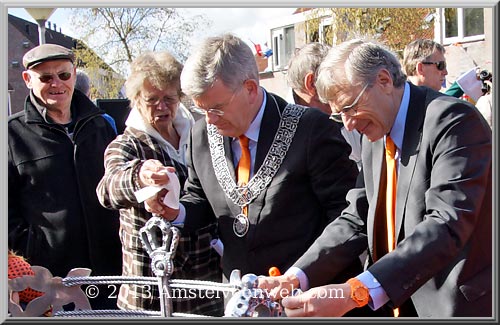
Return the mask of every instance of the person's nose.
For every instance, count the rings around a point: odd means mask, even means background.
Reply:
[[[63,81],[57,77],[53,77],[55,78],[52,78],[50,82],[50,86],[55,87],[56,87],[62,83],[63,83]]]
[[[221,117],[218,115],[213,113],[207,112],[205,112],[205,118],[207,123],[209,124],[213,124],[218,121]]]
[[[348,116],[343,114],[342,117],[344,127],[349,131],[353,131],[355,129],[356,123],[356,119],[352,116]]]
[[[162,111],[168,109],[168,105],[162,100],[161,99],[159,103],[156,108],[156,109]]]

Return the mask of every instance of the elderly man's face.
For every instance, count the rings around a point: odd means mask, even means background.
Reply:
[[[255,116],[255,112],[251,108],[255,97],[254,90],[246,88],[243,83],[239,89],[234,91],[226,86],[218,79],[212,87],[199,97],[193,98],[193,101],[196,106],[205,112],[207,123],[215,125],[221,135],[235,137],[245,133]]]
[[[76,79],[76,67],[68,60],[54,60],[42,63],[23,73],[23,78],[28,88],[32,89],[34,94],[42,104],[50,110],[57,110],[61,111],[70,110],[71,103]]]
[[[335,99],[329,102],[333,114],[334,113],[342,112],[341,116],[343,123],[347,130],[351,131],[355,129],[366,136],[369,141],[377,141],[390,131],[393,124],[399,108],[399,103],[394,100],[393,94],[387,86],[383,87],[377,82],[373,86],[369,86],[363,91],[364,86],[355,86],[348,88],[344,91],[338,93]]]

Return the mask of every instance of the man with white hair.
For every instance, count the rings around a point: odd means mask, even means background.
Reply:
[[[492,317],[492,139],[490,127],[475,108],[468,102],[408,83],[396,56],[382,45],[370,41],[355,39],[343,43],[332,49],[319,67],[316,85],[320,98],[330,104],[332,111],[331,118],[342,121],[347,130],[357,129],[363,136],[361,186],[350,190],[346,198],[349,205],[324,231],[307,252],[294,263],[295,274],[260,279],[260,287],[277,290],[300,286],[305,293],[284,298],[282,302],[288,316],[340,316],[353,309],[368,305],[376,310],[385,309],[389,315],[408,317],[443,318],[452,317]],[[343,269],[348,256],[354,260],[361,251],[350,244],[358,238],[366,238],[368,245],[368,265],[365,271],[343,283],[325,285],[327,280]]]

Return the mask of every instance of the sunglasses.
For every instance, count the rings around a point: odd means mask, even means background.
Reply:
[[[37,78],[43,83],[49,83],[53,81],[54,77],[54,75],[50,74],[44,74],[46,75],[41,75]],[[71,72],[63,72],[55,75],[60,79],[60,80],[65,81],[69,80],[71,78],[72,74]]]
[[[440,71],[446,69],[447,65],[446,66],[446,61],[436,61],[438,62],[423,61],[422,64],[430,65],[432,64],[436,65],[436,68]]]

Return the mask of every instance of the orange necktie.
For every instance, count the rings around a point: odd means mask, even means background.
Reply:
[[[387,173],[386,202],[387,234],[388,252],[391,252],[395,247],[396,236],[395,235],[395,215],[396,197],[397,181],[396,162],[395,157],[396,151],[396,147],[392,139],[388,135],[386,138],[386,157]],[[399,317],[399,309],[395,307],[394,312],[394,317]]]
[[[241,149],[242,154],[238,164],[237,170],[237,174],[238,186],[245,186],[248,182],[250,177],[251,159],[249,147],[249,139],[244,135],[239,136],[239,141]],[[247,215],[248,206],[243,206],[243,214]]]

